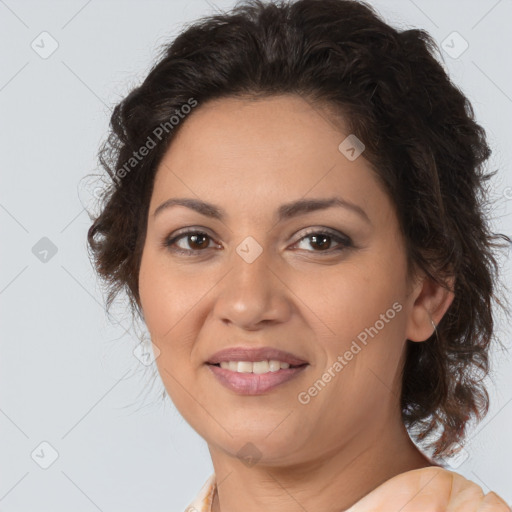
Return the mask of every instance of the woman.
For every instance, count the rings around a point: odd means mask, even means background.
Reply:
[[[491,298],[495,298],[497,265],[492,250],[500,236],[490,232],[483,213],[483,164],[491,154],[482,128],[475,122],[469,102],[451,82],[434,56],[435,44],[424,31],[398,31],[383,22],[369,5],[351,0],[303,0],[287,3],[247,2],[228,12],[197,21],[168,46],[141,86],[133,90],[113,111],[111,135],[100,157],[112,180],[88,237],[97,271],[110,285],[107,307],[121,289],[127,290],[133,312],[145,322],[158,356],[156,362],[166,390],[180,413],[208,444],[215,471],[188,510],[244,511],[510,510],[502,499],[442,467],[443,458],[461,448],[468,422],[486,415],[489,399],[480,379],[488,370],[488,352],[493,333]]]

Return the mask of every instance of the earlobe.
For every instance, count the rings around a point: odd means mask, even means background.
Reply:
[[[437,329],[437,326],[452,303],[454,298],[454,277],[449,278],[447,283],[449,290],[434,282],[429,277],[424,277],[418,284],[414,294],[410,299],[415,301],[412,305],[407,323],[406,338],[415,342],[420,342],[428,340]]]

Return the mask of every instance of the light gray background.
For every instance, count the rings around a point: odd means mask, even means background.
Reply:
[[[232,1],[50,1],[0,0],[0,131],[2,185],[0,189],[1,254],[0,277],[1,336],[0,383],[0,512],[78,512],[183,511],[213,470],[205,442],[183,421],[168,399],[164,405],[160,400],[161,382],[152,378],[154,368],[142,365],[132,352],[137,343],[127,310],[114,309],[110,321],[104,313],[103,298],[86,253],[86,232],[91,222],[83,206],[91,208],[93,184],[83,176],[99,171],[95,154],[106,133],[111,107],[146,76],[160,44],[176,35],[185,22],[233,5]],[[479,122],[485,127],[494,150],[491,167],[500,169],[499,177],[492,182],[494,229],[511,234],[512,185],[511,152],[512,87],[510,62],[512,7],[511,0],[450,1],[379,0],[371,3],[395,26],[426,28],[440,44],[455,30],[468,42],[469,48],[456,59],[443,52],[451,76],[472,101]],[[506,352],[498,352],[491,386],[492,408],[485,421],[471,432],[467,459],[453,463],[459,472],[512,502],[512,440],[512,361]],[[60,45],[53,54],[44,60],[30,46],[46,30]],[[31,250],[42,237],[48,237],[58,250],[45,264]],[[34,460],[44,461],[51,453],[42,443],[48,442],[60,455],[48,469],[42,469]],[[504,252],[504,279],[511,283],[511,258]],[[498,333],[510,348],[510,329],[501,321]],[[463,40],[446,40],[458,53]]]

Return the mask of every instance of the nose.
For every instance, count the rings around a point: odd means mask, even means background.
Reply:
[[[230,262],[230,268],[228,272],[219,284],[214,309],[215,316],[226,324],[231,324],[245,330],[251,331],[260,329],[264,326],[286,322],[290,317],[293,307],[291,299],[293,295],[286,285],[284,276],[279,275],[279,271],[275,269],[270,257],[270,252],[264,250],[252,261],[242,253],[234,252]]]

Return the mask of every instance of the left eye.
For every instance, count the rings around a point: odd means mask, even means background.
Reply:
[[[337,252],[352,246],[352,241],[348,237],[329,232],[321,231],[311,231],[304,236],[294,245],[296,245],[305,240],[309,239],[309,244],[313,247],[315,246],[321,249],[313,252]],[[332,241],[336,241],[341,247],[333,249],[328,249]]]

